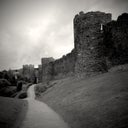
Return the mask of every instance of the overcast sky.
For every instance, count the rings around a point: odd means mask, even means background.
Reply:
[[[72,50],[74,46],[73,35],[73,19],[75,15],[81,11],[87,12],[90,11],[95,11],[99,10],[100,11],[111,12],[113,15],[113,19],[116,19],[118,15],[124,12],[128,12],[128,0],[0,0],[0,70],[12,68],[11,69],[21,68],[23,64],[32,64],[37,65],[41,63],[41,57],[54,57],[55,59],[59,58],[63,55],[66,54]]]

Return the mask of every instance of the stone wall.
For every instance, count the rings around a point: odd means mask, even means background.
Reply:
[[[73,75],[74,71],[75,63],[75,52],[73,49],[72,52],[66,55],[61,58],[54,61],[54,59],[52,58],[42,58],[42,82],[47,82],[53,79],[57,79],[62,78],[66,76],[70,76]]]
[[[42,82],[42,65],[38,65],[38,83]]]
[[[124,14],[118,17],[117,21],[111,21],[111,15],[110,13],[98,12],[90,12],[86,13],[80,12],[79,14],[75,16],[74,21],[74,48],[71,53],[68,54],[57,60],[55,60],[52,58],[43,58],[42,61],[42,81],[45,82],[53,79],[62,78],[67,76],[74,75],[80,76],[81,74],[87,76],[100,73],[107,72],[109,68],[115,65],[118,65],[128,63],[128,51],[127,53],[128,47],[128,14]]]
[[[101,72],[105,72],[107,69],[105,61],[105,59],[102,53],[103,51],[103,25],[111,21],[111,14],[100,12],[89,12],[85,14],[82,12],[80,12],[78,16],[77,14],[74,19],[74,29],[75,49],[77,54],[76,56],[75,73],[79,74],[84,73],[85,73],[86,76],[92,74]]]
[[[54,59],[51,57],[47,58],[42,58],[42,82],[45,82],[51,80],[53,77],[53,65]]]
[[[33,83],[35,79],[35,72],[34,65],[30,65],[32,64],[28,65],[23,65],[23,68],[22,73],[24,78],[26,78],[26,80]]]
[[[72,50],[72,52],[55,61],[53,64],[53,71],[54,79],[59,78],[64,78],[62,77],[73,75],[75,66],[75,62],[76,58],[75,54],[75,50]]]
[[[113,21],[109,23],[104,26],[104,46],[105,55],[107,59],[107,67],[110,68],[116,65],[119,65],[128,63],[128,14],[125,13],[123,14],[122,15],[118,17],[117,21]]]

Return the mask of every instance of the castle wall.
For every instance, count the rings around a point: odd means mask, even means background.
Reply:
[[[108,68],[110,68],[116,65],[119,65],[128,63],[128,14],[122,14],[122,15],[118,17],[117,21],[113,21],[109,23],[104,26],[104,47],[105,47],[104,51],[106,51],[105,53],[107,60],[107,64]]]
[[[53,64],[54,60],[51,56],[50,58],[42,58],[42,82],[46,82],[52,79],[53,77]]]
[[[77,76],[81,75],[81,74],[86,76],[100,73],[107,72],[109,68],[115,65],[125,64],[128,63],[128,51],[127,53],[128,47],[128,14],[124,14],[119,17],[117,21],[111,21],[111,14],[102,12],[90,12],[86,13],[80,12],[78,16],[77,14],[74,19],[74,48],[71,53],[68,54],[57,60],[55,60],[52,58],[43,58],[42,61],[42,81],[45,82],[53,79],[62,78],[67,76],[76,74]]]
[[[105,24],[111,21],[111,14],[108,14],[100,12],[90,12],[85,14],[81,12],[80,14],[75,16],[74,21],[74,39],[75,37],[74,44],[74,48],[71,53],[68,54],[57,60],[50,62],[48,58],[47,59],[43,58],[42,61],[42,81],[48,81],[52,79],[62,78],[66,76],[77,74],[86,73],[86,75],[96,72],[103,72],[107,70],[105,59],[102,55],[103,30],[101,30],[104,24]]]
[[[28,65],[23,65],[22,75],[23,73],[23,75],[27,80],[28,81],[33,83],[35,79],[35,72],[34,65],[30,65],[32,64]]]
[[[75,52],[73,49],[73,51],[65,56],[64,56],[61,58],[54,61],[53,59],[49,58],[42,58],[42,81],[45,82],[49,81],[53,79],[57,79],[62,78],[68,75],[68,76],[73,75],[74,71],[75,63]]]
[[[38,81],[39,83],[42,82],[42,65],[38,65]]]
[[[73,75],[74,71],[76,57],[75,56],[75,52],[73,49],[72,52],[68,54],[65,56],[64,56],[60,59],[56,60],[53,64],[53,72],[54,78],[64,78],[62,77]]]
[[[105,63],[105,59],[102,53],[103,51],[103,33],[102,29],[103,25],[111,21],[111,14],[107,14],[102,12],[89,12],[85,14],[81,12],[80,14],[75,16],[74,21],[74,29],[75,49],[77,54],[76,56],[75,73],[79,74],[84,73],[86,74],[84,75],[90,75],[91,73],[104,72],[107,70],[106,64]]]

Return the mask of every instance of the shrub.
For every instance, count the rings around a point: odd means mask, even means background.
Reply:
[[[0,79],[0,96],[10,97],[16,90],[16,88],[14,87],[10,86],[11,84],[8,80],[4,79]]]
[[[39,84],[35,86],[35,92],[36,96],[37,96],[41,95],[39,94],[45,92],[47,90],[47,86],[45,85]]]
[[[22,90],[23,86],[23,84],[26,85],[27,83],[25,81],[21,80],[17,82],[17,90],[18,92]]]
[[[2,96],[10,97],[14,94],[16,93],[16,87],[15,86],[11,87],[13,86],[9,87],[6,87],[3,91],[4,95]]]
[[[41,93],[45,91],[46,91],[47,87],[45,86],[37,85],[36,87],[36,91]]]
[[[35,92],[36,96],[40,96],[40,94],[44,92],[48,89],[52,87],[58,83],[55,82],[46,82],[48,83],[41,84],[41,83],[36,85],[35,88]]]
[[[21,93],[18,97],[19,99],[23,99],[27,97],[27,93],[25,92],[21,92]]]
[[[2,89],[4,87],[10,86],[11,84],[8,80],[4,79],[0,79],[0,89]]]

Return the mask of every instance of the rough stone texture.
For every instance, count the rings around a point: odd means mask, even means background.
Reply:
[[[102,12],[90,12],[86,13],[80,12],[79,14],[75,16],[74,21],[74,46],[75,46],[71,53],[68,54],[57,60],[55,60],[52,58],[43,58],[42,61],[42,68],[40,71],[42,74],[42,82],[46,82],[53,79],[62,78],[66,76],[77,74],[75,75],[79,76],[81,75],[88,76],[101,73],[108,71],[108,69],[116,65],[124,64],[128,63],[128,51],[127,53],[128,47],[128,14],[125,13],[118,17],[117,21],[111,21],[111,14]]]
[[[62,77],[73,75],[74,71],[75,63],[75,52],[73,49],[72,52],[61,58],[54,61],[54,59],[52,58],[42,58],[42,82],[47,82],[53,79],[64,78]]]
[[[111,21],[111,14],[107,14],[102,12],[89,12],[85,14],[82,12],[80,12],[78,16],[77,14],[74,19],[74,32],[75,44],[76,56],[75,73],[79,74],[84,73],[86,74],[84,75],[88,75],[100,72],[105,72],[107,69],[105,62],[105,59],[102,53],[103,51],[103,33],[102,29],[103,25]]]
[[[75,54],[75,50],[72,50],[72,52],[55,61],[53,64],[53,71],[54,79],[59,78],[61,78],[67,76],[73,75],[74,71],[76,57]]]
[[[30,65],[32,64],[28,65],[23,65],[22,75],[23,73],[23,75],[28,81],[33,83],[35,79],[35,72],[34,65]]]
[[[42,82],[42,65],[38,65],[38,83]]]
[[[42,82],[46,82],[52,79],[53,77],[53,64],[54,60],[51,56],[50,58],[42,58]]]
[[[107,58],[107,64],[108,68],[110,68],[116,65],[119,65],[128,63],[128,14],[125,13],[123,14],[122,15],[118,17],[117,21],[113,21],[109,23],[104,26],[104,48],[105,54]]]

